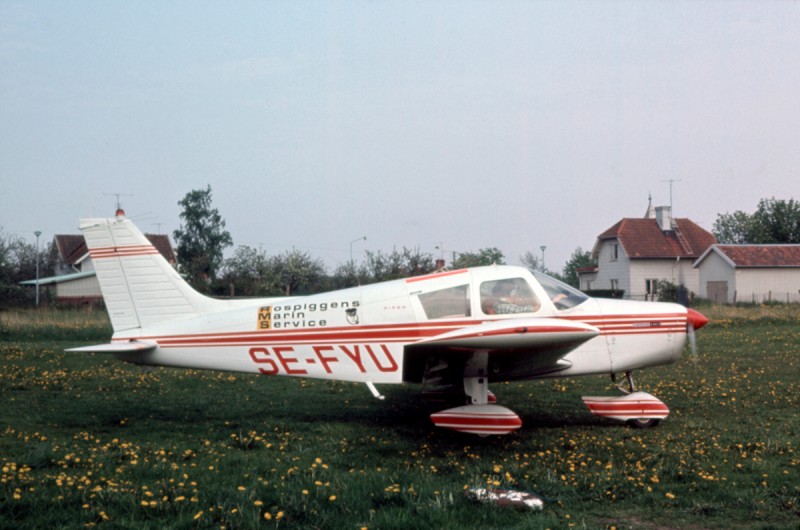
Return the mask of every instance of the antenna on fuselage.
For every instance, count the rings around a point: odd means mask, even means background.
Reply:
[[[124,215],[124,211],[121,207],[120,197],[124,196],[132,198],[133,194],[123,193],[104,193],[105,196],[116,196],[116,206],[115,210],[116,214],[114,215],[120,215],[120,214]]]

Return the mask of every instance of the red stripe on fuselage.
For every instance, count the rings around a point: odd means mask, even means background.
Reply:
[[[238,345],[257,345],[275,343],[300,345],[309,344],[332,343],[342,344],[368,342],[407,343],[486,322],[503,320],[499,319],[485,319],[480,321],[466,320],[385,325],[374,325],[320,328],[303,328],[295,330],[280,330],[215,333],[141,336],[139,340],[154,340],[162,347],[204,347]],[[686,316],[681,314],[664,315],[627,315],[608,318],[591,316],[582,318],[570,317],[564,319],[592,325],[600,329],[602,335],[648,335],[686,332]],[[578,331],[567,327],[564,331],[553,326],[544,329],[528,328],[529,332],[539,332]],[[486,332],[483,336],[509,334],[514,332],[507,330]]]
[[[405,279],[406,283],[413,283],[432,279],[436,279],[449,276],[461,274],[468,272],[468,269],[457,269],[459,270],[448,271],[437,273],[421,276],[412,277]]]

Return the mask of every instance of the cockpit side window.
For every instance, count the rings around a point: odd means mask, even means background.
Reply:
[[[437,319],[441,318],[470,316],[470,307],[469,290],[467,285],[461,285],[453,287],[421,294],[418,297],[428,319]]]
[[[510,278],[483,282],[480,287],[482,311],[486,314],[507,314],[534,313],[540,309],[541,304],[526,281],[522,278]]]

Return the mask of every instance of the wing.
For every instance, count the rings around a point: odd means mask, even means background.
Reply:
[[[562,358],[581,344],[600,334],[599,328],[579,322],[552,318],[524,318],[522,319],[496,320],[447,332],[406,346],[404,364],[404,382],[423,382],[427,380],[444,378],[455,382],[462,380],[464,361],[475,351],[489,352],[489,379],[497,381],[528,378],[566,368],[571,365]]]
[[[142,352],[141,353],[153,350],[157,347],[157,343],[153,342],[141,341],[131,340],[133,341],[119,342],[73,348],[64,351],[68,352],[95,353],[108,353],[112,354]]]

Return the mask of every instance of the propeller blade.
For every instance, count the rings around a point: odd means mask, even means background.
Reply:
[[[692,309],[687,309],[687,333],[691,351],[693,363],[697,365],[698,354],[695,333],[696,329],[700,329],[708,323],[709,319],[697,311]]]
[[[693,323],[689,322],[687,326],[687,331],[690,347],[693,364],[697,365],[698,357],[697,345],[696,341],[695,328]]]

